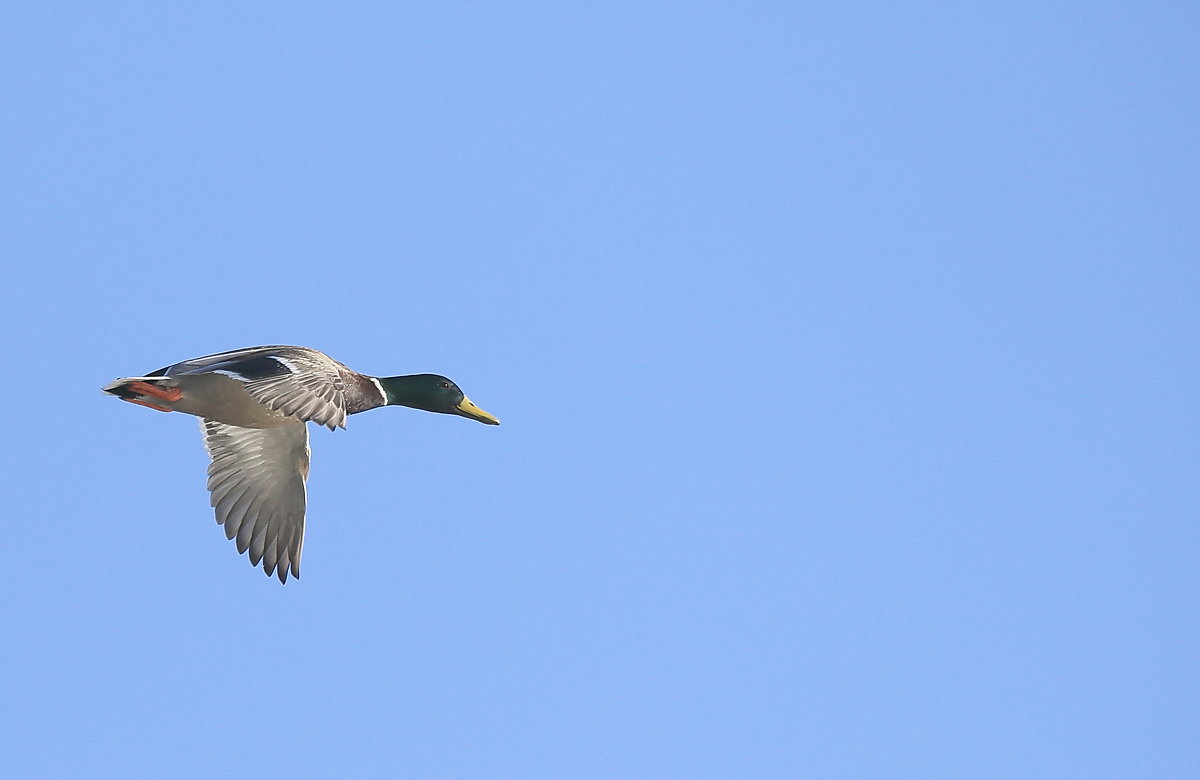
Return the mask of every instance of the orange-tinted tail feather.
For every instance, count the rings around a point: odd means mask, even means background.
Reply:
[[[103,388],[105,392],[115,395],[122,400],[164,412],[169,412],[173,410],[148,398],[161,401],[172,402],[180,400],[184,394],[179,387],[165,387],[155,383],[165,381],[161,378],[141,377],[143,378],[130,378],[118,380]]]

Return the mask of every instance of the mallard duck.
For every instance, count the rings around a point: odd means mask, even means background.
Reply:
[[[239,554],[248,552],[251,563],[286,584],[288,574],[299,578],[306,505],[305,483],[310,462],[306,422],[310,421],[332,429],[345,426],[347,416],[384,406],[405,406],[422,410],[463,416],[490,425],[499,425],[497,418],[473,404],[452,380],[433,374],[379,377],[360,374],[315,349],[293,346],[262,346],[219,353],[177,363],[139,377],[118,379],[102,389],[120,399],[164,412],[178,411],[200,417],[206,448],[211,458],[207,484],[218,523],[223,525],[227,539],[235,540]]]

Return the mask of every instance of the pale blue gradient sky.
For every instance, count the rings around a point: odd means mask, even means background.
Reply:
[[[2,450],[9,495],[3,561],[4,763],[20,777],[798,778],[1190,778],[1200,775],[1197,485],[1198,7],[1188,3],[778,3],[436,4],[206,3],[42,3],[8,7],[0,33],[4,374],[10,407]],[[122,404],[98,392],[106,381],[213,351],[279,341],[314,346],[367,373],[445,372],[503,426],[388,408],[353,418],[347,432],[315,431],[303,579],[282,587],[240,558],[213,521],[204,489],[205,458],[195,420]]]

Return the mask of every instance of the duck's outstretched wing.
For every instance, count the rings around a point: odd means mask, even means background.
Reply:
[[[218,523],[223,525],[228,539],[235,540],[239,554],[249,552],[251,563],[256,566],[260,564],[268,576],[276,574],[281,582],[286,582],[288,574],[299,578],[306,508],[306,481],[310,460],[306,423],[298,422],[270,428],[255,429],[232,426],[202,418],[201,424],[207,449],[212,459],[208,472],[208,487]]]

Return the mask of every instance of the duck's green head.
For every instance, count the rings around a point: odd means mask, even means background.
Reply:
[[[384,391],[388,405],[400,405],[432,412],[460,415],[489,425],[500,425],[497,418],[473,404],[454,382],[443,376],[432,374],[419,374],[393,377],[382,377],[378,380]]]

